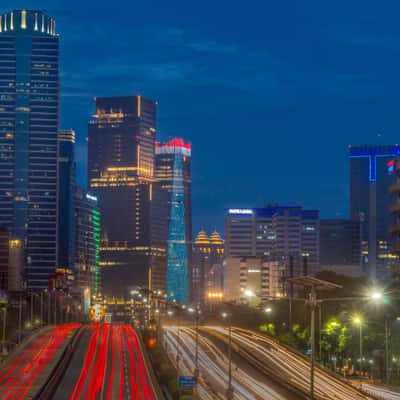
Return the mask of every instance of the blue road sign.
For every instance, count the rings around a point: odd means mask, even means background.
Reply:
[[[193,388],[196,384],[197,381],[195,376],[179,376],[178,380],[178,384],[179,388]]]

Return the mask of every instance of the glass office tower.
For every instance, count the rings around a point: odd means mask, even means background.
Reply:
[[[69,130],[60,130],[59,135],[59,182],[58,205],[58,267],[72,271],[74,270],[75,260],[75,202],[76,180],[76,165],[74,159],[75,133],[73,129]]]
[[[96,98],[96,112],[93,120],[89,122],[88,165],[89,190],[98,197],[102,218],[102,241],[100,258],[104,293],[108,295],[121,295],[126,294],[137,285],[148,286],[149,282],[150,262],[152,254],[150,225],[156,128],[156,102],[137,96]]]
[[[167,298],[181,302],[189,301],[192,292],[191,283],[191,255],[192,216],[191,203],[191,143],[186,143],[180,138],[176,138],[166,143],[156,143],[155,175],[157,187],[167,194],[168,205],[165,209],[166,215],[158,217],[159,223],[153,219],[152,226],[163,224],[164,229],[158,229],[159,233],[164,232],[167,236],[163,238],[167,249],[166,282]]]
[[[400,153],[400,148],[396,145],[367,145],[363,146],[349,146],[350,172],[350,219],[360,221],[360,234],[362,242],[362,261],[365,272],[371,279],[383,277],[389,270],[394,259],[390,251],[391,243],[391,237],[389,233],[390,226],[395,223],[395,218],[390,213],[389,209],[393,200],[389,191],[389,187],[396,182],[396,174],[391,166]]]
[[[0,225],[10,230],[17,241],[21,240],[24,251],[24,273],[27,287],[36,290],[49,287],[49,275],[57,266],[57,140],[59,124],[59,39],[55,32],[55,20],[41,11],[14,10],[0,15],[0,52],[1,56],[0,73]]]

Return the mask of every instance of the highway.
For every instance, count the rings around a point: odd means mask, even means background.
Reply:
[[[71,336],[74,330],[79,327],[79,324],[66,324],[41,331],[32,342],[22,348],[0,372],[0,398],[3,400],[16,400],[30,398],[35,396],[50,374],[61,355]]]
[[[127,399],[144,400],[156,400],[154,386],[149,373],[148,373],[136,333],[130,325],[97,324],[86,327],[62,380],[57,390],[54,398],[58,400],[98,399],[117,400]]]
[[[200,334],[199,337],[199,369],[200,375],[198,391],[199,398],[207,400],[212,399],[225,399],[228,377],[228,360],[225,354],[210,340],[206,337]],[[298,398],[286,389],[280,387],[274,382],[268,379],[257,371],[242,365],[242,363],[233,363],[232,368],[232,382],[235,400],[246,400],[250,399],[259,400],[293,400]],[[179,337],[178,335],[178,327],[166,326],[164,336],[164,346],[167,350],[170,360],[176,365],[177,346],[179,342],[180,353],[179,372],[182,375],[192,375],[195,368],[194,357],[195,359],[195,330],[185,327],[179,327]]]
[[[383,400],[400,400],[400,392],[395,392],[387,388],[380,386],[369,384],[362,384],[362,388],[367,392],[372,394]]]
[[[305,393],[309,392],[310,382],[310,369],[309,362],[294,352],[288,351],[285,347],[280,345],[275,341],[263,335],[258,334],[248,330],[237,328],[232,328],[232,341],[236,348],[243,350],[249,359],[271,373],[276,375],[285,380],[292,386],[300,389]],[[362,393],[346,383],[330,374],[322,369],[317,367],[315,370],[315,398],[323,400],[363,400],[373,398]],[[226,342],[228,337],[228,329],[221,327],[202,327],[205,331]]]

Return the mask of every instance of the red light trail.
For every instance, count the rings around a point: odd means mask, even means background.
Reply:
[[[23,354],[12,361],[5,369],[0,376],[0,398],[4,400],[13,400],[26,398],[33,384],[41,379],[45,380],[46,376],[41,375],[43,370],[52,360],[56,352],[60,347],[70,333],[80,325],[78,324],[68,324],[60,326],[54,327],[42,335],[24,350]]]
[[[91,332],[91,337],[86,349],[85,359],[71,396],[69,400],[93,400],[99,398],[116,399],[155,400],[154,394],[136,334],[132,327],[127,325],[118,325],[112,326],[108,324],[97,324],[88,328]],[[107,395],[102,395],[104,390]]]

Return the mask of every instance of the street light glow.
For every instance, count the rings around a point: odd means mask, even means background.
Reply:
[[[249,298],[254,296],[255,295],[253,291],[249,289],[247,289],[244,291],[244,295],[247,297],[249,297]]]
[[[189,308],[188,311],[190,313],[194,313],[195,310],[193,308]]]
[[[225,312],[221,314],[223,318],[227,318],[228,314]]]
[[[267,314],[272,312],[272,308],[268,307],[265,309],[265,311]]]
[[[353,323],[357,325],[361,325],[362,324],[362,320],[361,316],[357,315],[356,314],[353,318]]]
[[[371,299],[376,300],[380,300],[384,297],[383,296],[382,292],[378,290],[374,290],[371,294],[371,296],[370,294]]]

